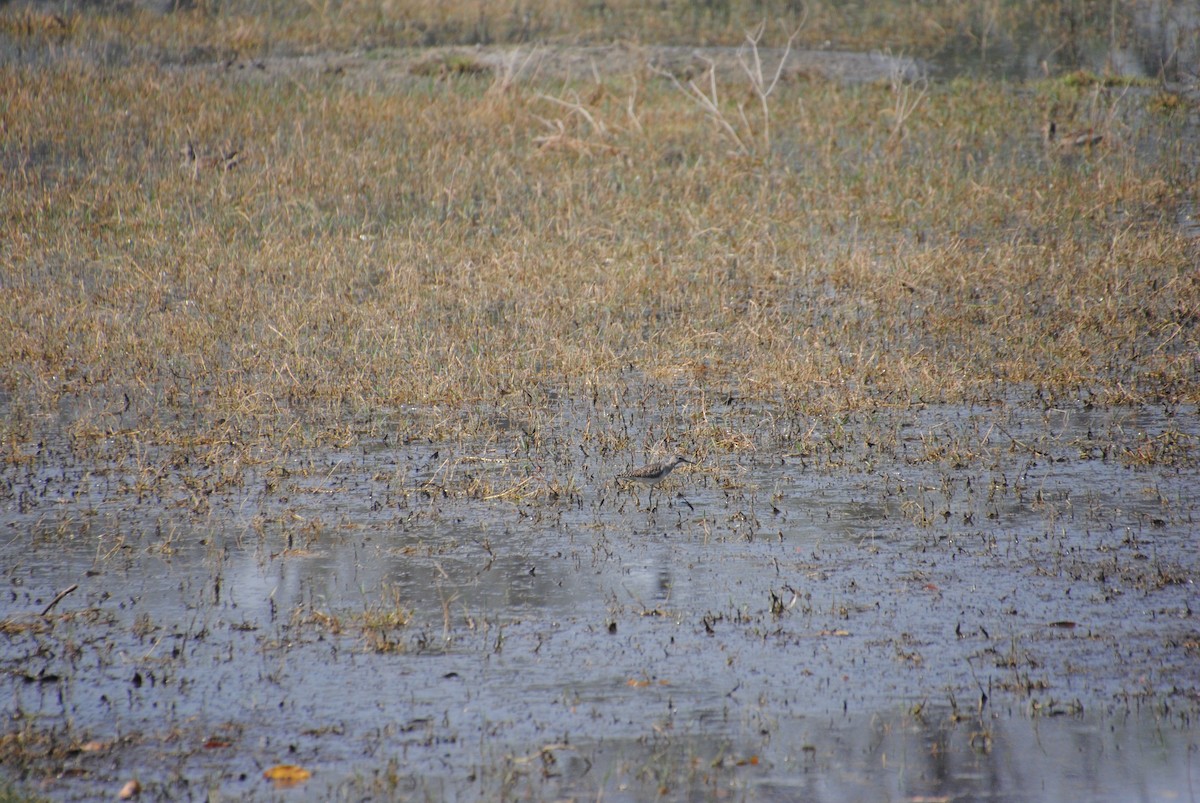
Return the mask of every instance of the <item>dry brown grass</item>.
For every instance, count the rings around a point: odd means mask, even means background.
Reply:
[[[214,444],[302,436],[294,423],[352,441],[351,416],[404,408],[435,430],[449,409],[523,405],[536,388],[590,396],[639,378],[682,393],[719,392],[812,410],[998,397],[1010,383],[1101,401],[1197,401],[1197,324],[1200,302],[1195,246],[1174,223],[1195,182],[1178,116],[1147,109],[1152,99],[1124,88],[961,81],[930,85],[923,96],[903,81],[850,88],[818,80],[783,82],[768,99],[771,136],[753,153],[734,154],[717,124],[667,81],[642,68],[599,84],[501,83],[469,69],[367,82],[300,70],[245,78],[242,70],[180,69],[145,60],[117,70],[65,57],[47,66],[0,68],[3,181],[0,228],[0,384],[9,396],[8,453],[15,460],[39,416],[68,404],[77,438],[181,439],[201,429]],[[135,14],[72,18],[68,35],[80,39],[122,24],[179,45],[195,23],[197,42],[211,48],[219,24],[254,42],[265,37],[231,15],[192,13],[151,18]],[[1060,160],[1042,151],[1036,132],[1052,107],[1107,127],[1105,145],[1093,153]],[[723,113],[760,135],[759,96],[746,82],[721,86]],[[824,8],[815,8],[805,33],[821,30]],[[190,142],[199,158],[185,164],[179,153]]]

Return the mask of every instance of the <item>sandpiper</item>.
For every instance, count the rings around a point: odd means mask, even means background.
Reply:
[[[200,155],[192,142],[188,141],[181,149],[183,168],[192,172],[194,178],[198,178],[201,172],[208,170],[231,171],[241,163],[241,153],[237,150],[226,150],[219,156],[212,155],[206,156]]]
[[[659,485],[679,465],[683,463],[691,464],[695,462],[677,454],[671,458],[639,467],[618,476],[619,480],[653,486]]]
[[[1104,138],[1103,133],[1098,132],[1091,128],[1072,132],[1065,135],[1060,135],[1055,121],[1051,118],[1043,128],[1044,139],[1047,147],[1053,151],[1063,152],[1090,149],[1098,145]]]

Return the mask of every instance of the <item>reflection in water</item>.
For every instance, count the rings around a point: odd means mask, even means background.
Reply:
[[[602,470],[570,502],[481,500],[468,495],[403,493],[394,450],[296,457],[338,471],[302,472],[272,491],[256,478],[212,501],[206,514],[120,492],[116,467],[45,463],[4,468],[15,500],[53,483],[54,501],[8,504],[0,553],[9,584],[4,613],[5,720],[69,744],[114,742],[101,761],[77,750],[45,770],[84,797],[111,788],[127,766],[168,793],[187,794],[178,778],[199,778],[230,796],[250,794],[261,767],[285,759],[319,770],[308,793],[386,797],[405,787],[430,796],[591,797],[631,800],[740,794],[750,799],[1171,799],[1195,769],[1196,628],[1193,622],[1197,467],[1185,448],[1200,436],[1195,412],[926,408],[874,419],[872,438],[852,438],[827,456],[715,455],[661,496],[654,511],[611,504]],[[1122,458],[1165,446],[1180,450],[1136,468]],[[108,476],[108,492],[71,494],[71,484]],[[79,584],[47,620],[37,615],[59,590]],[[215,736],[237,746],[218,756],[200,747]]]

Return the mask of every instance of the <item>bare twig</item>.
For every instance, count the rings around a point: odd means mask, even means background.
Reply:
[[[577,115],[585,120],[591,127],[597,136],[603,137],[607,135],[607,129],[602,122],[597,121],[595,117],[578,101],[568,101],[545,94],[539,93],[535,96],[540,99],[559,105],[569,110],[572,114]]]
[[[61,600],[78,588],[78,584],[72,584],[71,586],[59,592],[56,596],[44,609],[41,613],[42,616],[46,616]]]
[[[771,145],[770,126],[770,111],[767,101],[779,82],[794,42],[804,25],[807,15],[807,6],[800,22],[789,35],[773,76],[768,84],[763,74],[759,45],[766,28],[765,20],[753,31],[746,31],[746,43],[738,50],[738,60],[748,77],[760,103],[763,122],[763,139],[764,151],[769,153]],[[746,61],[747,50],[751,57],[751,64]]]
[[[636,106],[637,94],[639,87],[635,76],[633,88],[627,102],[627,114],[634,129],[640,134],[645,133],[640,121],[637,116]]]
[[[886,145],[887,151],[893,151],[905,137],[905,124],[928,94],[928,80],[923,76],[915,80],[910,80],[905,77],[902,69],[898,68],[892,71],[891,84],[894,101],[892,112],[892,125]]]
[[[733,122],[722,109],[717,85],[715,63],[705,58],[708,89],[703,89],[690,79],[685,87],[673,73],[653,66],[655,73],[667,78],[701,110],[733,144],[738,155],[750,155],[756,152],[754,126],[743,104],[738,106],[738,120]],[[766,29],[765,21],[751,31],[746,31],[746,41],[738,51],[737,58],[751,85],[760,105],[762,155],[769,155],[771,147],[770,107],[768,101],[780,81],[794,42],[802,29],[807,15],[807,7],[800,23],[788,35],[783,52],[770,79],[764,74],[759,46]]]
[[[729,122],[720,108],[715,75],[715,64],[710,60],[704,59],[708,66],[707,72],[710,87],[708,94],[697,86],[695,81],[689,80],[686,88],[674,74],[656,67],[650,68],[658,74],[669,79],[678,89],[698,106],[732,141],[740,156],[752,152],[737,131]]]
[[[526,69],[539,53],[538,49],[534,47],[518,65],[518,59],[520,55],[520,50],[514,50],[503,63],[503,68],[497,71],[494,81],[487,91],[488,95],[504,94],[522,77]]]

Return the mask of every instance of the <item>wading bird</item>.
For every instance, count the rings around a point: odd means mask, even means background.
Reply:
[[[618,476],[619,480],[630,483],[635,483],[652,486],[656,486],[669,476],[676,467],[681,464],[691,464],[695,462],[677,454],[671,458],[639,467]]]

